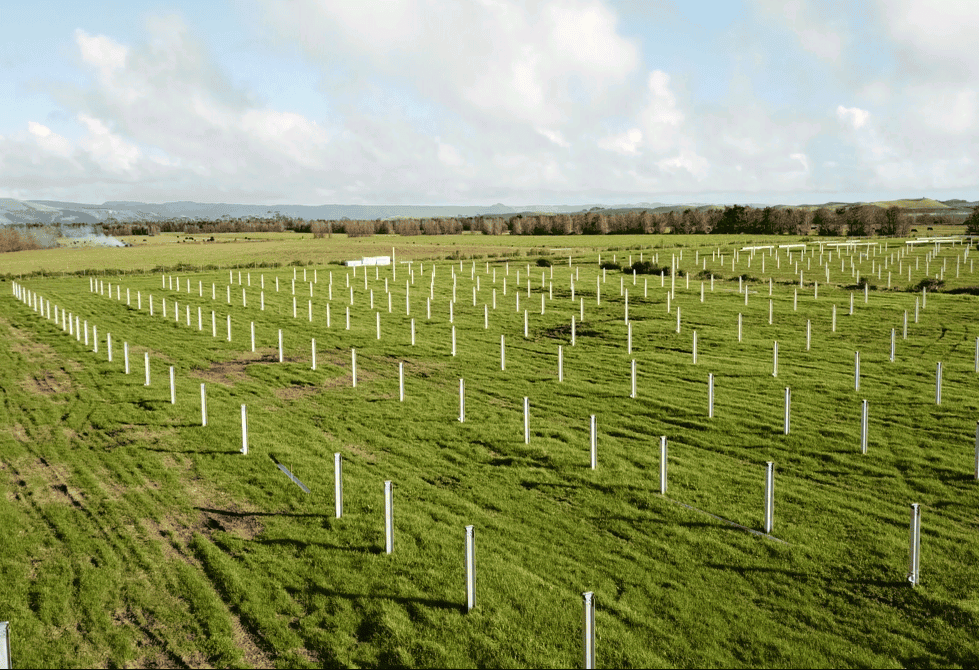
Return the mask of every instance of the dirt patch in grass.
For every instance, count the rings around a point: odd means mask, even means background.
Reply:
[[[47,369],[28,375],[21,383],[22,387],[29,393],[33,395],[42,395],[47,396],[69,392],[72,388],[72,383],[68,376],[63,369]]]
[[[293,385],[287,387],[275,389],[274,393],[278,399],[287,401],[296,400],[300,400],[315,395],[325,387],[314,385]]]
[[[344,447],[353,454],[363,459],[368,462],[372,463],[376,462],[378,458],[376,454],[367,451],[363,446],[349,444]]]
[[[195,531],[207,535],[217,531],[225,532],[246,540],[252,540],[264,531],[264,527],[255,514],[233,503],[225,509],[207,508],[201,508],[201,522],[194,527]]]

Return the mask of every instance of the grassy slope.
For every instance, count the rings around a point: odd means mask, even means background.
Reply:
[[[411,290],[419,344],[410,348],[401,269],[379,343],[361,277],[356,280],[351,332],[342,329],[346,290],[336,266],[331,329],[324,322],[327,267],[318,272],[315,325],[291,317],[290,270],[277,270],[283,290],[276,295],[267,271],[266,312],[259,312],[255,271],[247,309],[240,306],[240,287],[233,290],[233,342],[197,330],[160,317],[160,297],[227,314],[224,271],[190,277],[219,285],[219,301],[160,290],[159,275],[125,277],[125,286],[143,291],[144,312],[88,292],[87,278],[34,280],[27,285],[99,325],[103,353],[97,356],[8,297],[0,302],[2,408],[3,526],[16,541],[0,543],[0,619],[14,621],[14,659],[20,665],[185,664],[563,666],[579,663],[580,592],[594,589],[598,600],[599,658],[601,665],[975,665],[977,554],[972,448],[977,410],[972,296],[933,295],[906,342],[898,340],[898,362],[887,363],[888,332],[913,305],[912,294],[877,292],[849,318],[847,290],[806,286],[793,312],[793,285],[775,283],[775,324],[768,326],[767,284],[756,283],[746,308],[732,281],[719,281],[700,304],[698,281],[679,285],[670,315],[657,277],[629,288],[636,351],[626,354],[618,273],[608,273],[601,306],[595,306],[596,255],[580,269],[586,316],[573,349],[567,331],[572,307],[565,264],[554,268],[554,297],[541,317],[539,269],[529,301],[532,338],[524,340],[512,292],[519,263],[511,263],[507,298],[502,297],[503,262],[496,262],[498,301],[487,332],[481,318],[493,281],[481,265],[479,307],[472,308],[469,264],[458,271],[459,356],[449,356],[450,264],[438,264],[432,322],[423,317],[429,265]],[[908,506],[924,503],[923,588],[905,584]],[[462,537],[468,523],[477,527],[479,605],[471,615],[462,614]],[[761,490],[766,460],[777,465],[775,543],[686,506],[756,529],[761,526]],[[396,481],[396,554],[382,554],[382,481]],[[346,517],[332,519],[332,455],[344,453]],[[670,491],[658,495],[658,439],[670,438]],[[870,454],[858,454],[860,399],[871,401]],[[588,414],[599,415],[599,468],[587,469]],[[239,456],[239,406],[248,403],[252,454]],[[793,387],[792,435],[781,435],[783,387]],[[526,394],[532,403],[532,445],[522,444],[521,401]],[[706,373],[717,375],[716,419],[706,419]],[[273,457],[290,467],[314,492],[307,497],[275,468]],[[211,425],[199,426],[199,383],[207,379]],[[456,421],[458,377],[467,378],[467,423]],[[944,404],[934,406],[934,364],[945,363]],[[164,374],[171,363],[177,368],[178,404],[171,407]],[[121,374],[121,341],[133,341],[133,375]],[[629,359],[639,360],[639,399],[629,399]],[[273,362],[276,329],[286,331],[287,363]],[[408,398],[397,403],[397,363],[406,361]],[[358,348],[359,388],[349,388],[349,347]],[[142,351],[153,354],[153,385],[142,386]],[[862,353],[862,391],[853,392],[853,351]],[[255,319],[261,351],[247,352],[247,323]],[[781,342],[779,377],[770,376],[772,339]],[[565,346],[565,383],[556,380],[556,345]],[[114,333],[116,361],[104,360],[104,332]],[[507,334],[507,372],[499,371],[499,333]],[[317,337],[319,370],[309,370],[309,338]],[[690,362],[691,328],[701,340],[697,367]],[[813,351],[804,351],[805,319],[813,320]],[[738,311],[745,313],[745,341],[734,339]],[[838,333],[829,332],[833,303],[839,305]],[[156,317],[146,314],[146,293],[156,295]],[[742,258],[737,271],[765,276]],[[675,305],[682,308],[682,334],[675,334]],[[380,306],[384,282],[369,281]],[[792,278],[784,258],[776,279]]]

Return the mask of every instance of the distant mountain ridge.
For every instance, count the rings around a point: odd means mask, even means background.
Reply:
[[[0,225],[56,225],[61,228],[103,223],[111,218],[119,222],[155,222],[176,218],[217,220],[223,217],[272,218],[277,215],[308,220],[373,220],[377,219],[498,216],[574,213],[596,209],[611,213],[629,210],[650,210],[657,212],[718,208],[726,205],[700,203],[672,204],[644,202],[618,205],[539,205],[509,206],[501,203],[485,206],[369,205],[251,205],[228,203],[202,203],[187,201],[152,203],[133,201],[106,201],[101,205],[51,200],[19,200],[0,197]],[[773,205],[779,207],[819,208],[861,204],[884,206],[896,205],[904,208],[955,211],[968,211],[979,203],[960,200],[939,201],[927,198],[867,203],[849,203],[835,202],[822,205]],[[761,208],[768,205],[749,203],[751,207]]]

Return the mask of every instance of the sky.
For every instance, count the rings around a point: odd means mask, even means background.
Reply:
[[[925,197],[979,199],[979,50],[973,46],[979,23],[979,3],[974,0],[618,0],[320,0],[132,0],[91,3],[38,1],[4,4],[0,55],[0,197],[101,203],[108,200],[229,202],[252,204],[426,204],[430,205],[688,203],[812,203]]]

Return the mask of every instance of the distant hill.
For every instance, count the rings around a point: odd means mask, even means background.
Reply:
[[[870,203],[871,204],[883,207],[897,206],[898,207],[912,209],[946,209],[950,206],[940,201],[929,198],[922,198],[918,199],[906,199],[887,201],[881,201]]]
[[[609,206],[589,205],[536,205],[510,206],[500,203],[484,206],[370,205],[251,205],[228,203],[202,203],[187,201],[152,203],[133,201],[111,201],[95,204],[48,200],[24,201],[0,197],[0,225],[55,225],[68,235],[75,229],[91,229],[111,219],[123,223],[152,223],[170,219],[271,218],[277,216],[307,220],[374,220],[381,219],[494,216],[507,217],[519,215],[575,213],[594,210],[609,214],[648,210],[655,213],[682,212],[687,209],[702,211],[723,208],[725,204],[697,203],[673,204],[646,202]],[[870,202],[881,207],[893,205],[916,210],[916,214],[947,214],[955,216],[970,212],[977,203],[960,200],[940,201],[928,198]],[[792,205],[772,205],[777,208],[791,207],[808,209],[831,208],[867,203],[830,202],[822,204]],[[752,207],[761,208],[767,205],[751,203]]]

